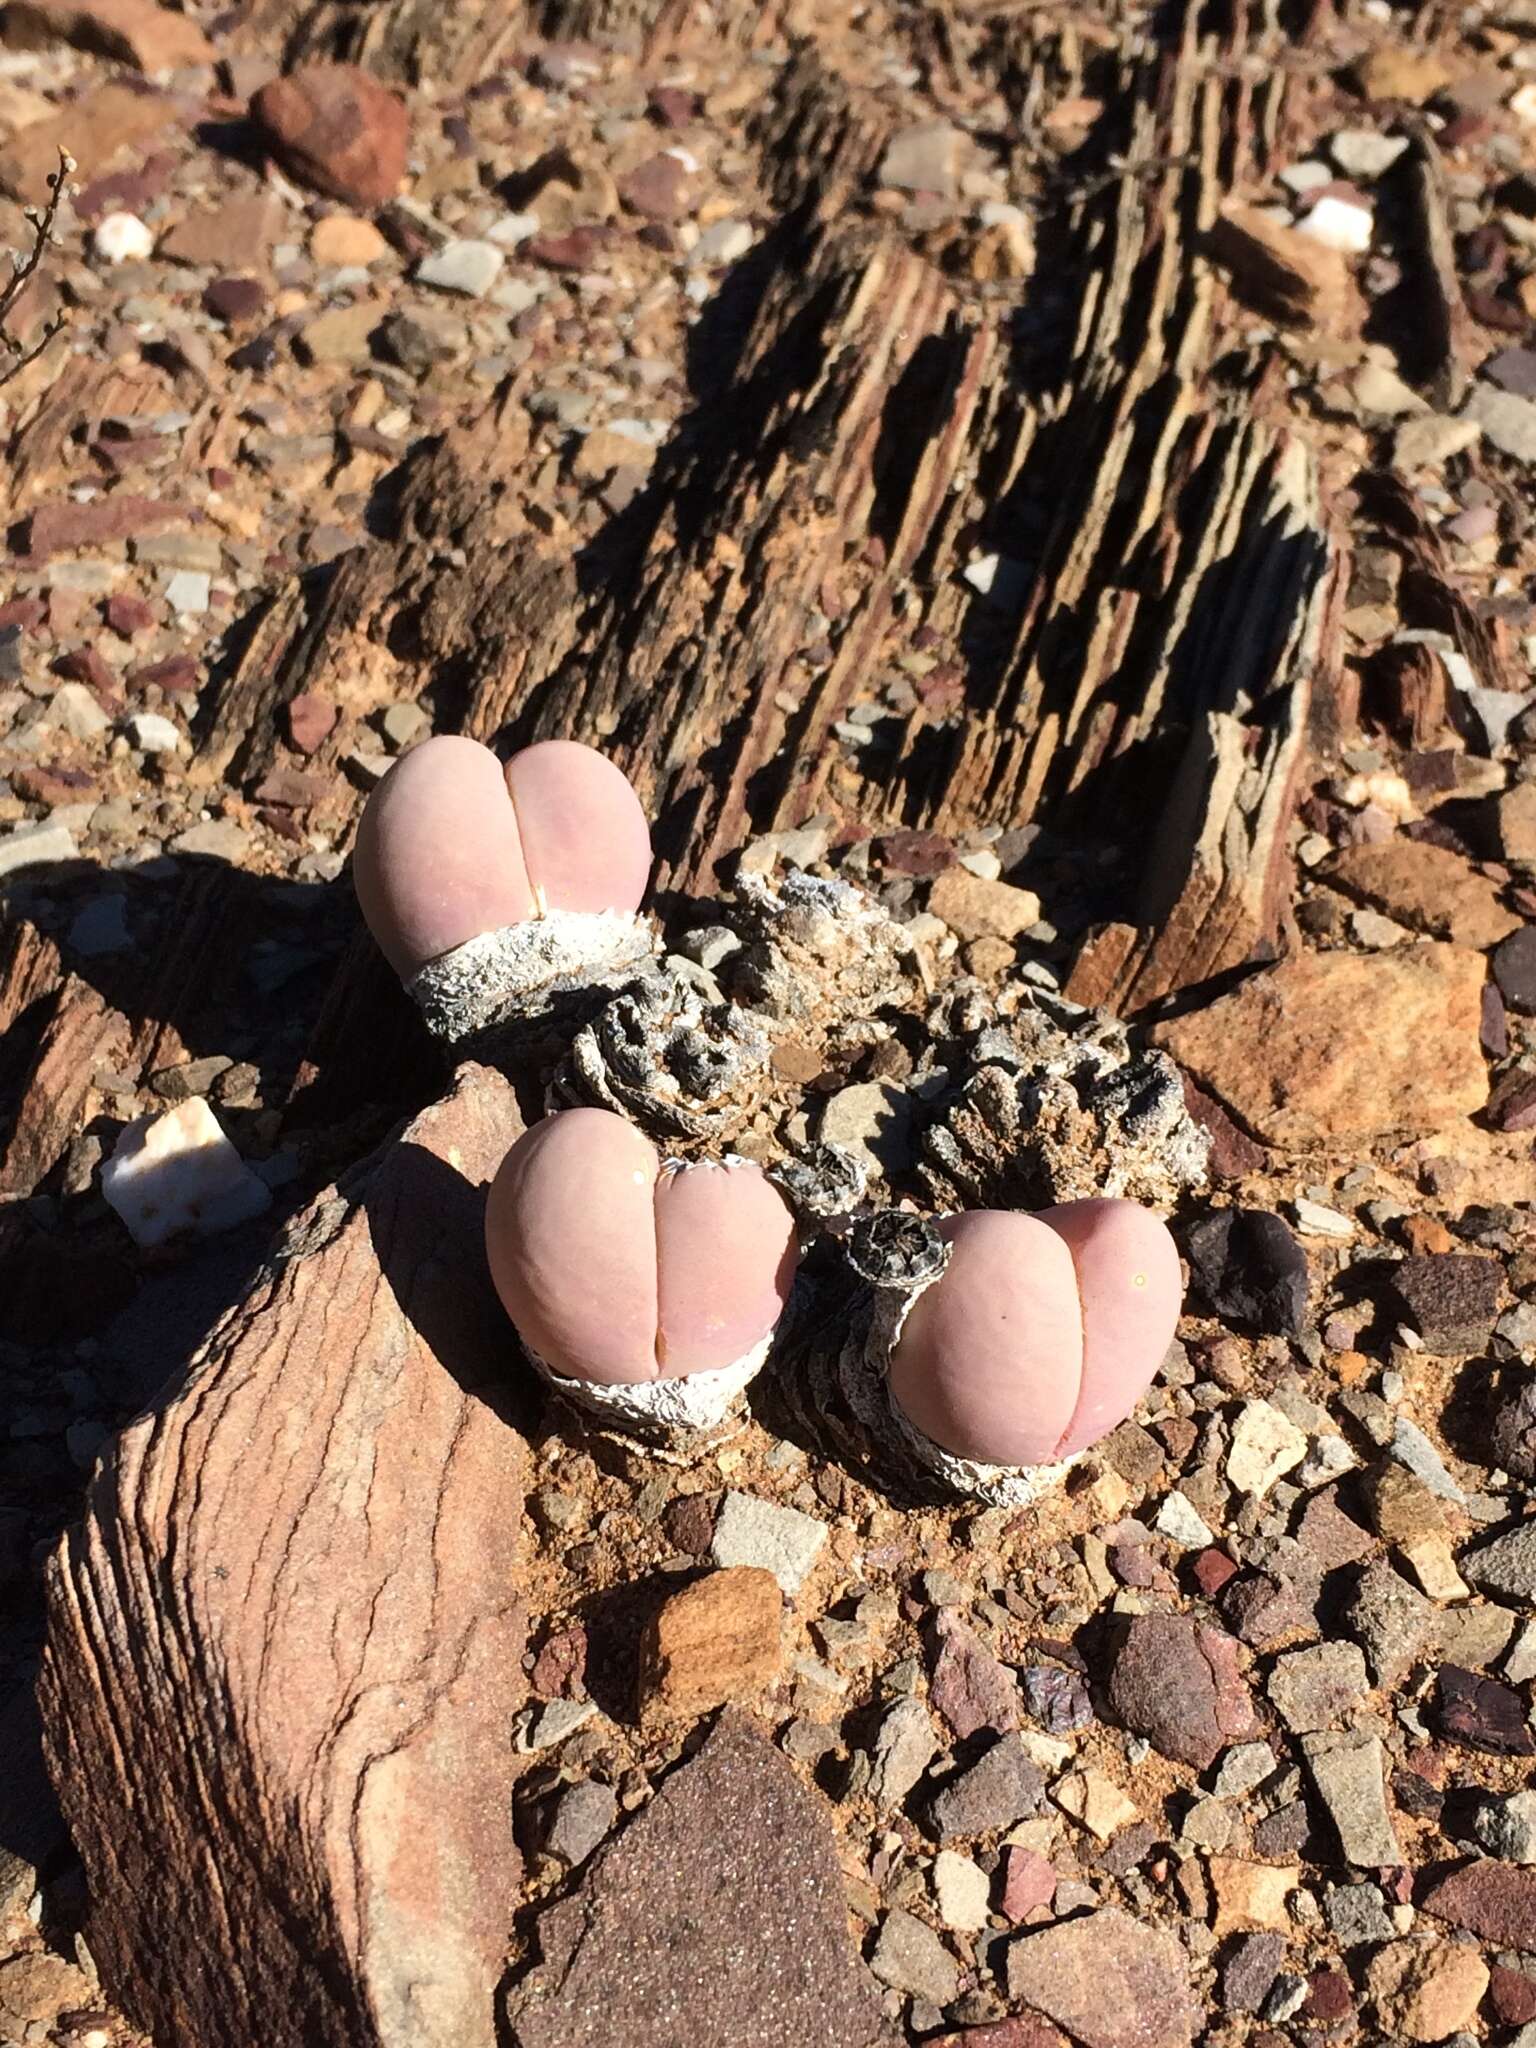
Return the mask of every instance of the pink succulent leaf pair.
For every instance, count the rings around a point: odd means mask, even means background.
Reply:
[[[769,1339],[789,1295],[799,1257],[793,1220],[784,1201],[759,1168],[746,1162],[667,1170],[647,1138],[623,1117],[607,1110],[577,1107],[546,1118],[514,1144],[495,1179],[487,1205],[486,1242],[491,1273],[501,1299],[526,1346],[549,1370],[565,1378],[608,1386],[725,1370]]]
[[[767,1344],[787,1302],[799,1257],[794,1217],[773,1181],[749,1163],[673,1169],[624,1115],[578,1107],[549,1116],[513,1146],[490,1191],[485,1232],[491,1273],[504,1306],[528,1349],[549,1373],[596,1388],[636,1387],[739,1367]],[[1182,1282],[1172,1238],[1153,1213],[1125,1200],[1088,1200],[1030,1215],[978,1209],[937,1223],[950,1252],[903,1283],[922,1282],[890,1351],[887,1392],[905,1422],[955,1457],[1017,1468],[1053,1462],[1086,1448],[1122,1421],[1153,1378],[1176,1327]],[[569,742],[539,743],[502,764],[487,747],[446,735],[429,740],[396,765],[367,805],[353,867],[363,912],[380,947],[405,981],[486,934],[534,924],[556,912],[634,914],[642,901],[651,864],[648,828],[638,799],[619,769],[591,749]]]
[[[942,1219],[937,1226],[952,1248],[944,1274],[919,1294],[906,1317],[889,1363],[889,1394],[902,1414],[931,1440],[956,1456],[1009,1467],[1052,1463],[1086,1449],[1122,1422],[1152,1381],[1175,1332],[1181,1300],[1181,1270],[1172,1237],[1157,1216],[1123,1200],[1086,1200],[1031,1214],[978,1210]]]
[[[723,1370],[769,1340],[788,1299],[798,1259],[791,1211],[766,1177],[752,1164],[667,1171],[644,1135],[613,1112],[579,1108],[548,1117],[513,1146],[491,1190],[486,1225],[489,1265],[501,1299],[524,1342],[548,1369],[567,1379],[611,1385]],[[1086,1201],[1031,1216],[979,1211],[942,1220],[937,1228],[951,1247],[947,1267],[915,1300],[889,1360],[889,1394],[908,1421],[947,1452],[997,1465],[1047,1464],[1084,1449],[1124,1419],[1151,1381],[1175,1330],[1181,1278],[1172,1238],[1152,1213],[1123,1201]]]
[[[428,739],[394,766],[369,801],[360,824],[354,861],[355,885],[365,919],[382,951],[403,980],[477,936],[534,920],[550,911],[634,913],[648,884],[651,856],[648,826],[637,796],[622,772],[597,751],[574,742],[548,741],[528,747],[503,765],[491,750],[468,738],[444,735]]]

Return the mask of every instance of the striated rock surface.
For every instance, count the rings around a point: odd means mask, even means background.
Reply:
[[[484,1185],[521,1126],[511,1091],[499,1077],[470,1066],[450,1092],[295,1219],[264,1272],[208,1337],[157,1410],[133,1424],[104,1457],[83,1520],[50,1563],[48,1643],[40,1688],[50,1766],[91,1885],[88,1941],[105,1987],[163,2048],[257,2041],[278,2048],[492,2048],[493,1997],[520,1875],[506,1825],[513,1761],[506,1720],[522,1693],[523,1616],[514,1593],[525,1445],[494,1405],[506,1380],[509,1340],[489,1285],[462,1254],[479,1232]]]

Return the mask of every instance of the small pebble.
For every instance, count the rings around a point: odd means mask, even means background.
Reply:
[[[107,214],[94,228],[92,238],[93,251],[105,261],[112,264],[147,260],[154,251],[154,234],[135,214],[119,211]]]

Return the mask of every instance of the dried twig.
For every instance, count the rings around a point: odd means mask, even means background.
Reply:
[[[67,323],[62,310],[47,323],[39,339],[27,350],[9,331],[6,324],[11,311],[38,268],[45,253],[53,241],[57,212],[66,189],[66,180],[75,167],[74,160],[61,149],[59,170],[48,178],[50,196],[43,211],[27,210],[25,217],[33,233],[33,246],[26,256],[13,256],[12,276],[0,292],[0,348],[11,360],[0,366],[0,386],[5,384],[36,359]]]

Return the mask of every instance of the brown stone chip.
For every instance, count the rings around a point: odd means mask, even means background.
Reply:
[[[642,1645],[640,1688],[642,1712],[650,1716],[669,1713],[695,1714],[731,1701],[748,1699],[772,1684],[781,1671],[783,1596],[773,1572],[757,1567],[739,1566],[719,1570],[671,1595],[651,1622]]]

